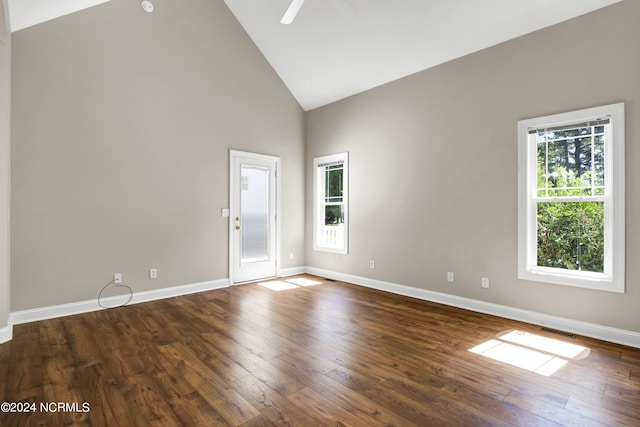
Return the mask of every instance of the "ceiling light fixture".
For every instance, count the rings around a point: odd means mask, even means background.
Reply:
[[[143,0],[141,3],[141,5],[143,9],[145,12],[149,13],[153,12],[154,8],[153,4],[148,0]]]

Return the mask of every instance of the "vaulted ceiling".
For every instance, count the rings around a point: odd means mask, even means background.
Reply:
[[[223,0],[304,109],[310,110],[442,63],[612,4],[622,0],[326,0],[306,0],[290,26],[279,23],[292,0]],[[104,0],[8,0],[13,31],[108,1]],[[156,8],[161,8],[164,0],[152,0]]]

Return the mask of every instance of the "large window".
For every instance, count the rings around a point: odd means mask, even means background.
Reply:
[[[314,250],[342,253],[347,253],[348,249],[348,152],[334,155],[314,158]]]
[[[618,292],[624,292],[624,103],[519,121],[519,261],[518,276],[522,279]]]

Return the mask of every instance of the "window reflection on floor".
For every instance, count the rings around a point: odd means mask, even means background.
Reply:
[[[578,360],[587,356],[591,350],[586,347],[547,337],[520,331],[514,330],[499,335],[497,339],[491,339],[469,350],[470,352],[482,355],[486,357],[542,375],[547,376],[552,375],[572,360]]]
[[[259,282],[258,285],[275,291],[280,291],[294,289],[301,287],[305,287],[318,285],[322,283],[322,282],[305,278],[290,278],[292,279],[278,280],[274,280],[266,282]]]
[[[287,279],[286,282],[292,283],[297,285],[300,286],[306,287],[307,286],[312,286],[321,284],[322,282],[305,278],[299,277],[301,278],[295,278]]]

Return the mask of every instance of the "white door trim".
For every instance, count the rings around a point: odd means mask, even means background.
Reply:
[[[263,161],[271,161],[275,162],[276,168],[274,176],[275,180],[276,195],[275,196],[276,201],[275,214],[276,227],[275,240],[276,276],[280,276],[281,266],[280,248],[281,248],[281,184],[280,174],[281,166],[281,160],[279,156],[275,156],[235,150],[229,150],[229,207],[230,211],[228,232],[229,246],[229,283],[231,287],[236,284],[234,277],[234,265],[236,253],[234,243],[235,221],[233,220],[239,213],[235,211],[236,201],[236,191],[234,177],[235,169],[234,160],[239,157],[253,159]]]

